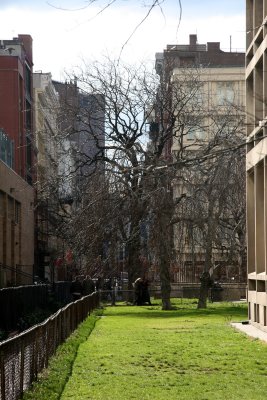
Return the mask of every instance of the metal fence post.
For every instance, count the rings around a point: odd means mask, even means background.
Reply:
[[[25,338],[21,339],[21,347],[20,345],[21,358],[20,375],[20,395],[22,395],[23,391],[24,375],[24,350],[25,346],[24,343],[24,339]]]
[[[6,400],[5,391],[5,374],[4,361],[4,357],[3,350],[1,350],[0,353],[0,364],[1,382],[1,400]]]

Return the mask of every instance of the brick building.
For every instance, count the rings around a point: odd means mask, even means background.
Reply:
[[[32,38],[28,35],[20,35],[12,40],[0,40],[0,101],[1,105],[0,112],[0,127],[7,137],[12,143],[13,152],[9,165],[13,170],[29,183],[31,184],[33,180],[33,167],[34,163],[33,144],[33,124],[32,93],[32,69],[33,65],[32,56]]]
[[[33,276],[34,232],[34,195],[32,185],[35,178],[34,170],[35,158],[33,132],[32,87],[32,69],[33,65],[32,52],[32,39],[30,35],[19,35],[11,40],[0,40],[0,144],[1,176],[0,180],[1,214],[0,259],[2,283],[16,284],[20,279],[20,283],[28,283],[28,276]],[[19,273],[19,269],[23,268],[27,269],[24,275]],[[19,211],[21,217],[17,216]]]

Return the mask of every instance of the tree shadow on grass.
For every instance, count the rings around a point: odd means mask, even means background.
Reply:
[[[160,309],[159,305],[153,306],[133,306],[135,307],[127,306],[122,306],[122,305],[114,307],[109,312],[109,308],[106,309],[104,313],[107,316],[125,317],[126,316],[130,318],[181,318],[188,317],[186,318],[205,317],[218,317],[228,319],[231,317],[231,320],[243,318],[247,318],[247,309],[246,304],[233,304],[225,305],[227,304],[219,305],[209,304],[206,309],[197,309],[197,304],[191,303],[190,305],[186,304],[175,304],[175,309],[166,311]]]

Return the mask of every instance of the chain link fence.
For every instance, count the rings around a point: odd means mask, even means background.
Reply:
[[[99,303],[99,294],[96,292],[67,305],[42,323],[37,325],[26,331],[12,338],[0,343],[0,400],[16,400],[20,398],[23,392],[29,388],[32,382],[36,379],[38,374],[42,369],[47,367],[49,358],[54,354],[58,346],[63,343],[84,319],[89,315],[91,311],[98,307]]]

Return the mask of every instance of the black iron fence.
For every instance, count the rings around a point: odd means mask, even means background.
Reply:
[[[0,343],[0,400],[15,400],[19,399],[24,391],[28,389],[33,381],[37,378],[37,374],[44,368],[47,367],[49,358],[55,353],[56,349],[77,327],[90,313],[94,309],[98,307],[99,303],[99,294],[96,292],[67,305],[42,323],[37,325],[26,331],[12,338]]]
[[[209,290],[209,296],[211,300],[218,301],[236,301],[246,299],[247,295],[247,287],[246,283],[219,283],[212,286]],[[171,284],[171,297],[176,298],[198,298],[200,290],[200,284]],[[161,294],[160,287],[156,285],[151,292],[155,298],[160,298]]]
[[[52,285],[38,285],[22,286],[0,289],[0,329],[8,331],[16,329],[19,319],[37,308],[43,309],[47,307],[49,301],[53,301],[63,305],[67,304],[72,300],[70,290],[71,282],[57,282]]]
[[[209,289],[209,299],[212,301],[234,301],[245,300],[247,297],[247,285],[241,283],[239,284],[218,284]],[[122,301],[127,303],[128,302],[134,302],[134,290],[128,290],[119,288],[113,288],[110,290],[99,290],[100,301],[106,302],[110,304]],[[200,284],[171,284],[171,298],[198,298],[200,290]],[[160,286],[155,285],[151,286],[149,292],[151,299],[161,299],[161,291]]]

